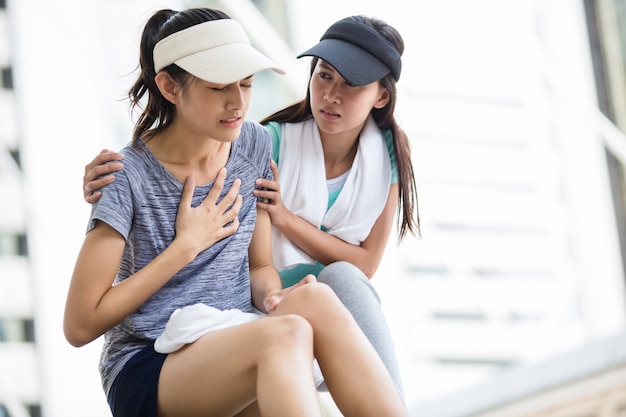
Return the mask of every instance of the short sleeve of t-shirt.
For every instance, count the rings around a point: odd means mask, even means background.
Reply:
[[[386,130],[383,135],[385,140],[390,157],[391,175],[391,183],[393,184],[398,182],[397,164],[396,162],[394,146],[393,141],[393,135],[391,130]]]
[[[272,155],[272,159],[276,162],[277,166],[279,162],[281,138],[281,123],[271,121],[264,125],[268,132],[271,138],[272,142],[272,148],[273,150]]]
[[[131,227],[134,209],[133,208],[132,188],[126,170],[115,172],[115,181],[108,186],[100,201],[92,205],[92,212],[88,223],[87,232],[91,231],[95,226],[96,220],[100,220],[106,223],[118,232],[127,240]]]

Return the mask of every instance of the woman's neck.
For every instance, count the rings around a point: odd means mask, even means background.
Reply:
[[[190,176],[194,177],[198,185],[208,184],[214,180],[219,170],[227,163],[232,143],[219,141],[209,138],[200,138],[189,135],[180,134],[168,129],[156,135],[146,143],[147,147],[168,172],[181,182]]]
[[[323,149],[326,174],[327,179],[335,178],[346,172],[351,168],[358,149],[359,136],[352,134],[341,134],[331,135],[320,132],[320,135]]]

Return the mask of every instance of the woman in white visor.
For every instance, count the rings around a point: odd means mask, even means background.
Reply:
[[[115,173],[115,180],[92,208],[85,239],[77,260],[67,296],[64,324],[65,337],[74,346],[83,346],[104,334],[100,368],[104,390],[114,416],[265,416],[322,417],[316,389],[316,369],[320,369],[330,393],[345,416],[408,416],[407,411],[381,359],[332,289],[310,277],[285,290],[272,263],[271,226],[269,213],[256,209],[257,198],[253,194],[256,178],[271,178],[271,141],[265,127],[244,119],[250,103],[254,73],[268,68],[280,72],[274,63],[253,48],[241,26],[219,10],[191,9],[182,11],[161,10],[152,15],[143,31],[140,48],[140,75],[129,93],[132,107],[141,109],[130,145],[122,149],[124,169]]]

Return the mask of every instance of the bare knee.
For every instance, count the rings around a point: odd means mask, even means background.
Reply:
[[[338,300],[333,290],[326,284],[318,282],[314,282],[297,288],[293,293],[303,300],[303,301],[315,303],[316,302],[324,302],[333,303]]]
[[[312,350],[313,342],[313,331],[311,326],[307,320],[300,316],[295,314],[285,314],[287,315],[275,316],[267,319],[268,322],[265,330],[265,334],[263,338],[265,347],[271,352],[278,350],[282,350],[291,351],[303,349],[305,351]]]
[[[340,321],[351,318],[351,315],[331,287],[322,283],[312,283],[296,288],[285,300],[290,312],[298,314],[306,318],[308,322],[312,324],[317,321],[328,322]]]

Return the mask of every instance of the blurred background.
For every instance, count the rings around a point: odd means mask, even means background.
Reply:
[[[284,77],[266,71],[257,75],[250,118],[256,120],[304,95],[309,59],[296,60],[295,55],[314,44],[331,23],[349,15],[364,14],[380,18],[395,26],[405,38],[404,68],[398,87],[398,119],[410,136],[416,173],[423,238],[410,237],[400,243],[392,236],[381,266],[373,280],[382,297],[402,368],[407,404],[413,417],[626,417],[625,179],[626,129],[626,0],[369,0],[346,1],[264,0],[184,1],[111,0],[0,0],[0,417],[37,417],[110,416],[97,371],[101,339],[77,350],[63,338],[62,319],[66,292],[90,213],[81,191],[84,166],[103,148],[119,149],[129,142],[133,123],[124,98],[135,77],[140,31],[147,18],[158,8],[220,7],[244,25],[254,45],[289,71]],[[320,396],[329,416],[339,416],[329,397]]]

